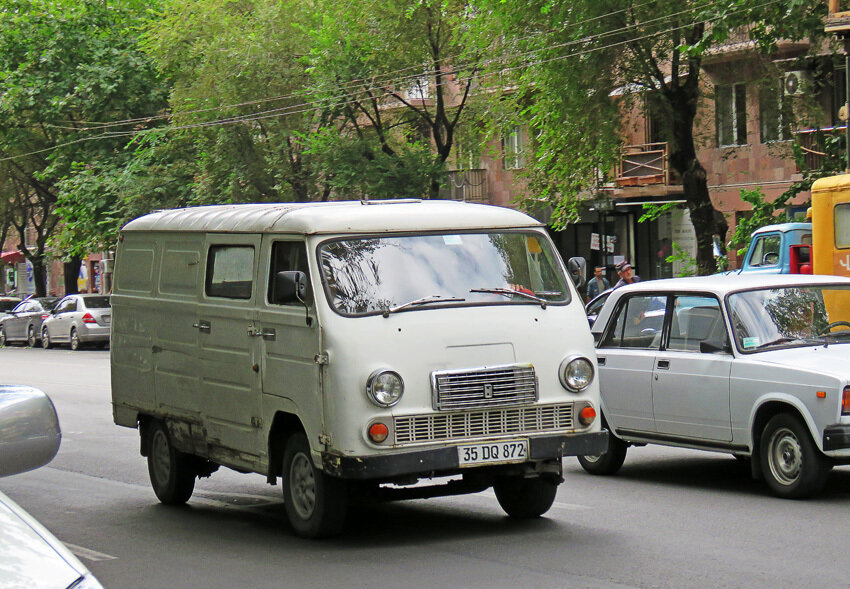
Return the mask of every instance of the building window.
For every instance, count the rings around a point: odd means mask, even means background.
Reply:
[[[503,169],[520,169],[524,167],[524,141],[522,131],[519,127],[513,127],[509,132],[502,137]]]
[[[427,76],[422,76],[413,81],[405,90],[404,93],[405,99],[409,101],[414,100],[425,100],[429,98],[429,80]]]
[[[786,104],[784,89],[784,85],[781,80],[773,79],[759,87],[759,114],[761,143],[791,139],[789,119],[785,110]]]
[[[746,86],[742,83],[723,86],[716,86],[715,91],[716,109],[717,143],[719,147],[743,145],[747,144],[746,93]]]

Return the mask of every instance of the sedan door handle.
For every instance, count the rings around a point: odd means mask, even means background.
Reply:
[[[669,369],[669,360],[658,360],[657,364],[657,368],[660,369],[665,370]]]

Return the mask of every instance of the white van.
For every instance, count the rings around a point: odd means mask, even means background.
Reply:
[[[313,537],[339,532],[350,498],[421,497],[474,492],[493,486],[500,505],[513,517],[535,517],[549,510],[562,477],[561,456],[603,453],[608,433],[601,431],[594,347],[581,299],[542,225],[525,214],[499,207],[452,201],[400,201],[222,205],[155,212],[128,223],[121,231],[115,266],[111,352],[114,423],[140,429],[142,455],[147,457],[152,486],[162,503],[181,503],[190,499],[197,476],[209,476],[220,464],[241,472],[263,473],[272,485],[281,476],[286,513],[298,535]],[[421,479],[438,479],[430,484],[413,485]],[[571,261],[575,275],[584,270]]]

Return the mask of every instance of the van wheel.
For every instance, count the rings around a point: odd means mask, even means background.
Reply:
[[[195,473],[190,464],[190,456],[178,451],[174,447],[169,433],[165,424],[159,420],[150,424],[149,433],[148,454],[147,458],[149,475],[152,487],[157,497],[162,503],[172,505],[183,504],[191,497],[195,482]]]
[[[536,478],[525,478],[518,476],[500,478],[494,483],[493,487],[497,500],[504,511],[512,518],[525,519],[534,518],[546,513],[554,502],[557,490],[558,483],[540,477]]]
[[[783,498],[802,498],[815,494],[824,487],[831,467],[829,460],[819,451],[801,420],[787,413],[781,413],[770,419],[763,431],[759,451],[762,469],[766,482],[774,494]]]
[[[76,351],[80,349],[82,345],[77,332],[76,328],[72,328],[70,332],[70,350]]]
[[[348,505],[347,483],[341,479],[329,476],[314,466],[308,441],[305,434],[300,432],[291,435],[286,442],[283,459],[283,493],[285,508],[288,519],[294,530],[299,536],[310,538],[327,537],[338,533],[342,530]]]
[[[51,349],[51,344],[48,333],[47,328],[43,328],[41,338],[41,344],[44,349]]]
[[[627,444],[612,434],[609,428],[608,443],[607,450],[601,454],[597,455],[577,456],[578,460],[584,470],[590,474],[599,475],[608,475],[615,474],[621,467],[624,462],[627,451]]]
[[[34,326],[31,325],[28,327],[26,345],[29,347],[35,347],[37,340],[35,332]]]

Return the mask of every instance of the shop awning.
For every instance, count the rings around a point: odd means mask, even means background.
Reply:
[[[0,261],[5,264],[16,264],[24,261],[24,255],[20,251],[16,250],[8,250],[10,251],[5,251],[0,254]]]

